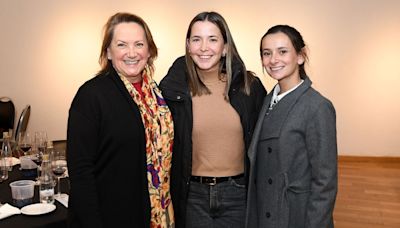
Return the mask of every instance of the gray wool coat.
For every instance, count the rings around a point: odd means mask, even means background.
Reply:
[[[300,86],[280,100],[271,111],[267,113],[273,92],[266,96],[253,136],[248,152],[250,163],[250,174],[249,179],[246,227],[251,228],[263,227],[268,228],[318,228],[333,227],[333,212],[337,191],[337,154],[336,131],[336,117],[335,110],[331,102],[311,87],[311,81],[307,78]]]

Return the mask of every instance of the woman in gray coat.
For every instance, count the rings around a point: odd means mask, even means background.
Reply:
[[[248,228],[263,227],[270,228],[274,227],[279,228],[318,228],[333,227],[333,211],[337,190],[337,155],[336,132],[336,119],[335,110],[331,102],[311,87],[311,82],[304,70],[304,64],[307,59],[304,41],[300,33],[295,29],[286,25],[278,25],[269,29],[261,40],[260,51],[263,67],[272,78],[279,82],[265,99],[254,133],[248,153],[251,165],[248,193],[247,214],[246,224]]]

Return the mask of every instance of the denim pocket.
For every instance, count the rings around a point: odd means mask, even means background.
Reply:
[[[246,182],[245,177],[240,177],[242,178],[232,179],[231,180],[231,184],[239,188],[246,188]]]

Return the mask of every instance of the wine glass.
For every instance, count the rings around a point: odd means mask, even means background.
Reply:
[[[35,132],[35,145],[38,152],[40,158],[44,153],[45,153],[47,145],[47,133],[44,131],[37,131],[39,132]]]
[[[29,133],[30,132],[21,132],[19,138],[19,143],[18,141],[19,148],[23,151],[24,155],[28,155],[29,150],[31,150],[32,146],[32,139]]]
[[[41,166],[43,154],[47,153],[46,152],[47,142],[47,133],[44,131],[38,131],[36,132],[35,133],[34,139],[35,147],[35,153],[32,159],[38,166],[38,173],[37,181],[39,184],[40,180],[39,181]]]
[[[61,198],[60,178],[63,177],[67,169],[67,163],[66,159],[65,152],[64,150],[53,150],[51,154],[51,165],[53,174],[57,177],[57,193],[56,197]]]

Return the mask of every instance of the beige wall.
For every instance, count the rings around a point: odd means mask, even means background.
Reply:
[[[400,1],[394,0],[300,0],[296,1],[244,0],[160,0],[145,1],[125,0],[99,0],[93,1],[71,0],[0,0],[1,49],[0,54],[0,96],[9,96],[15,101],[18,117],[24,105],[29,104],[33,107],[28,131],[47,130],[51,139],[66,139],[66,127],[70,103],[79,86],[94,75],[98,68],[98,59],[102,27],[109,16],[119,11],[126,11],[138,14],[148,22],[159,49],[159,57],[156,61],[156,79],[160,81],[175,58],[184,53],[184,38],[188,24],[194,15],[204,10],[214,10],[220,12],[228,22],[239,50],[248,68],[257,73],[269,91],[275,83],[264,74],[261,67],[258,51],[259,39],[270,26],[280,23],[289,24],[300,30],[309,46],[310,54],[310,62],[308,72],[316,88],[324,95],[333,101],[337,112],[337,122],[339,154],[346,155],[379,156],[400,156],[400,58]]]

